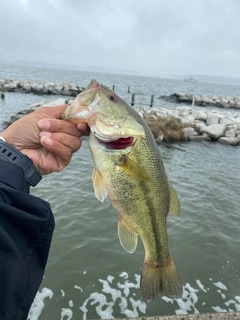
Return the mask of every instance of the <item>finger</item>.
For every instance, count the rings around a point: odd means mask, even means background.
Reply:
[[[81,145],[81,141],[78,137],[63,133],[58,133],[44,132],[44,131],[40,133],[40,138],[45,137],[43,136],[50,138],[52,142],[52,146],[54,142],[57,142],[61,144],[63,146],[72,149],[73,152],[75,152],[79,149]]]
[[[89,135],[90,129],[88,125],[86,124],[88,123],[85,123],[81,122],[83,123],[78,123],[77,125],[78,131],[79,129],[82,133],[82,135],[87,136]]]
[[[44,115],[49,115],[49,118],[53,118],[60,119],[62,114],[68,106],[70,104],[63,104],[65,105],[54,106],[46,105],[41,107],[36,110],[36,113]]]
[[[74,149],[61,143],[46,136],[42,136],[40,140],[41,143],[44,148],[52,154],[59,158],[61,163],[62,162],[65,166],[66,165],[69,163],[74,152]],[[81,146],[81,141],[79,138],[79,146],[78,150]],[[75,151],[77,151],[76,149],[75,147]]]
[[[73,136],[79,137],[83,134],[82,133],[77,127],[76,124],[71,123],[63,120],[53,119],[42,119],[38,121],[38,126],[40,130],[52,132],[60,132],[72,135]]]

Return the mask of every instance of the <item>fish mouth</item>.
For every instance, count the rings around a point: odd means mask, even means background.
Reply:
[[[134,138],[132,137],[128,137],[124,138],[120,138],[115,140],[110,141],[106,143],[109,148],[113,149],[122,150],[120,149],[125,149],[133,144],[134,140]]]
[[[112,149],[117,150],[125,149],[130,146],[135,142],[135,138],[130,136],[126,137],[119,137],[112,139],[114,138],[105,137],[94,131],[93,134],[97,140],[105,145],[108,149]]]
[[[100,114],[98,114],[98,118],[95,124],[89,125],[91,131],[95,138],[100,142],[105,145],[106,149],[125,149],[130,146],[134,144],[137,138],[141,138],[145,137],[145,132],[142,126],[138,123],[129,117],[124,118],[120,121],[113,124],[112,123],[114,119],[108,118],[108,123],[106,123],[104,117]]]

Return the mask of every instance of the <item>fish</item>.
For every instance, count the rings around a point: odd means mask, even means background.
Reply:
[[[90,128],[89,145],[93,160],[94,166],[92,177],[93,185],[96,196],[102,203],[107,197],[119,215],[118,228],[118,235],[120,243],[127,252],[132,253],[136,250],[139,236],[141,238],[145,252],[144,262],[141,272],[140,289],[142,300],[147,303],[153,300],[161,293],[170,298],[174,299],[182,297],[182,285],[177,268],[169,251],[167,232],[167,214],[179,215],[181,209],[178,197],[166,174],[159,149],[149,128],[138,112],[108,87],[92,79],[84,91],[78,95],[72,103],[65,110],[60,118],[75,123],[86,122]]]

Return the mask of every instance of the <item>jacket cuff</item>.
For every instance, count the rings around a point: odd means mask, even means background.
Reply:
[[[3,160],[0,160],[0,184],[2,183],[9,186],[13,188],[24,192],[29,193],[29,190],[30,186],[26,181],[23,169],[17,165],[7,162]]]

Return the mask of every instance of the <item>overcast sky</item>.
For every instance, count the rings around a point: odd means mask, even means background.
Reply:
[[[199,74],[240,77],[240,0],[0,0],[0,59],[40,61],[62,64],[73,64],[81,66],[96,66],[113,69],[133,70],[143,75],[153,75],[157,76],[187,74]]]

